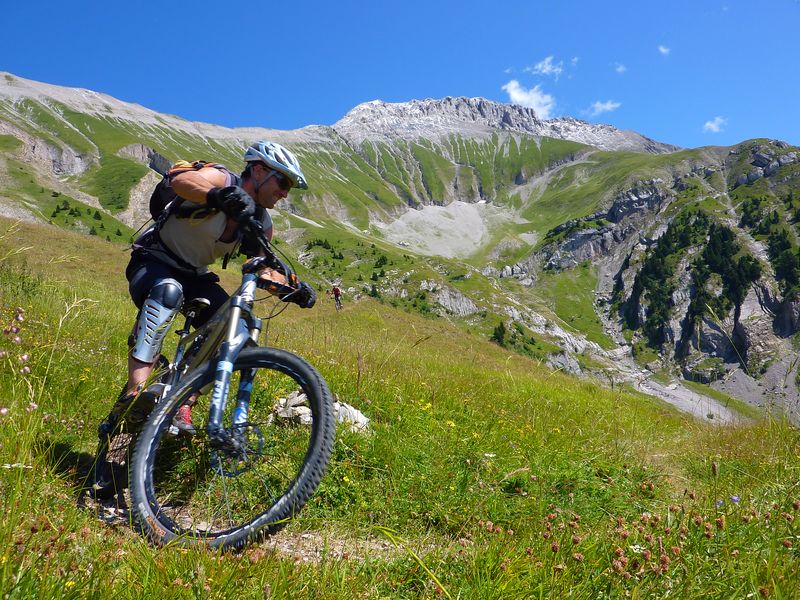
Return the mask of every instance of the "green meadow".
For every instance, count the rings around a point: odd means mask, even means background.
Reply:
[[[571,378],[437,318],[423,317],[369,297],[349,298],[338,314],[324,294],[312,311],[291,306],[270,323],[262,342],[295,351],[318,368],[339,400],[357,407],[372,420],[369,435],[338,430],[332,462],[318,491],[300,515],[273,538],[236,554],[175,547],[153,548],[131,527],[122,508],[109,520],[85,499],[84,483],[96,442],[96,429],[124,380],[126,340],[134,314],[122,273],[128,257],[118,244],[47,225],[28,225],[0,219],[0,511],[0,590],[5,598],[625,598],[796,598],[800,590],[797,519],[800,515],[800,434],[784,422],[767,417],[724,428],[695,420],[651,398]],[[239,279],[232,265],[222,279],[230,287]],[[256,304],[265,316],[273,301],[266,297]],[[564,290],[554,287],[546,294],[557,300]]]

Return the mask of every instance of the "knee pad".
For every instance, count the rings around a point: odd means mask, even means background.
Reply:
[[[161,347],[172,320],[180,309],[183,298],[182,287],[176,280],[167,278],[159,281],[151,290],[140,311],[135,328],[135,341],[131,355],[135,359],[147,363],[153,363],[160,353]]]

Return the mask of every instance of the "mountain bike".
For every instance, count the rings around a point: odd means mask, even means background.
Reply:
[[[152,396],[155,406],[136,439],[129,472],[133,519],[146,537],[159,546],[174,542],[185,545],[204,544],[215,548],[236,549],[277,531],[305,505],[320,483],[332,451],[335,429],[330,391],[321,375],[303,359],[282,349],[257,346],[263,320],[253,315],[256,287],[264,288],[284,302],[299,302],[307,290],[288,265],[279,259],[261,234],[261,225],[252,220],[244,226],[250,236],[259,242],[264,254],[243,263],[241,285],[207,323],[190,333],[191,322],[209,301],[201,298],[182,307],[185,320],[173,359],[141,394]],[[189,436],[181,434],[172,423],[182,405],[191,404],[196,434]],[[265,281],[257,274],[267,267],[284,274],[287,284]]]

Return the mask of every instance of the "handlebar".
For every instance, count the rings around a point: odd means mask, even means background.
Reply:
[[[272,269],[280,273],[286,278],[287,284],[259,278],[257,282],[258,287],[265,290],[278,297],[285,302],[292,302],[303,308],[311,308],[316,300],[316,293],[309,285],[299,280],[292,268],[280,259],[272,249],[264,234],[262,223],[250,217],[241,223],[245,235],[255,241],[262,251],[264,255],[252,258],[244,263],[242,267],[242,273],[256,273],[266,268]]]

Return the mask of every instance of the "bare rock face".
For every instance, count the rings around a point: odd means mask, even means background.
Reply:
[[[678,352],[678,345],[684,334],[683,329],[685,325],[686,317],[691,300],[695,294],[695,290],[690,277],[677,277],[677,283],[678,285],[672,295],[673,310],[671,312],[671,317],[666,328],[666,335],[667,341],[670,345],[673,353]],[[691,257],[684,257],[676,268],[676,272],[681,273],[686,272],[688,266],[690,262]]]
[[[774,335],[772,319],[767,316],[760,317],[753,316],[736,323],[733,333],[741,354],[746,363],[748,371],[755,374],[760,373],[776,352],[780,352],[781,344],[779,339]]]
[[[797,153],[793,151],[783,152],[789,146],[783,142],[775,141],[776,142],[765,144],[758,144],[751,148],[750,153],[750,164],[753,168],[747,173],[743,173],[739,175],[736,181],[736,186],[740,186],[750,184],[764,177],[769,177],[775,174],[779,168],[793,163],[798,161]]]
[[[703,318],[701,322],[696,326],[690,339],[690,343],[693,348],[712,356],[727,357],[733,353],[733,349],[731,332],[735,326],[731,318],[727,318],[722,321],[718,321],[708,318]]]
[[[332,127],[354,146],[364,142],[391,139],[409,139],[445,137],[454,134],[474,136],[488,136],[499,131],[504,131],[574,141],[606,150],[624,150],[649,153],[663,153],[675,151],[677,147],[655,141],[632,131],[623,131],[608,125],[597,125],[571,118],[541,120],[531,108],[499,103],[483,98],[448,97],[441,99],[415,100],[403,103],[389,103],[377,100],[358,105]]]
[[[547,360],[548,366],[555,370],[560,370],[575,375],[580,375],[582,371],[578,362],[575,358],[568,353],[564,352],[556,355],[551,355]]]
[[[79,153],[67,145],[59,146],[33,136],[26,132],[4,121],[0,121],[0,134],[12,135],[21,141],[23,145],[23,156],[26,162],[34,163],[55,176],[78,175],[86,171],[97,160],[96,156],[88,155]]]
[[[607,211],[593,214],[579,220],[565,223],[553,229],[551,233],[555,234],[572,229],[576,229],[555,247],[545,247],[542,251],[543,262],[547,268],[559,270],[575,266],[586,260],[593,260],[598,257],[606,256],[641,231],[641,221],[674,200],[675,196],[663,186],[664,182],[660,178],[640,182],[617,195]],[[598,219],[610,221],[608,225],[600,227],[594,227],[588,224]],[[585,227],[580,227],[580,223],[586,223]]]
[[[128,206],[124,211],[116,215],[118,219],[133,229],[138,229],[150,219],[149,206],[149,199],[157,183],[162,179],[155,171],[149,170],[139,182],[135,185],[131,191]]]
[[[467,316],[475,313],[479,310],[473,301],[453,288],[430,281],[425,280],[421,282],[419,289],[430,292],[432,301],[443,309],[446,313],[461,316]]]
[[[164,174],[171,168],[171,161],[153,149],[141,144],[132,144],[121,148],[118,152],[118,156],[131,158],[145,164],[157,173]]]
[[[635,214],[657,211],[665,205],[675,199],[674,195],[663,188],[664,181],[658,178],[646,181],[641,181],[631,188],[619,194],[615,199],[605,218],[615,223],[619,223]]]

